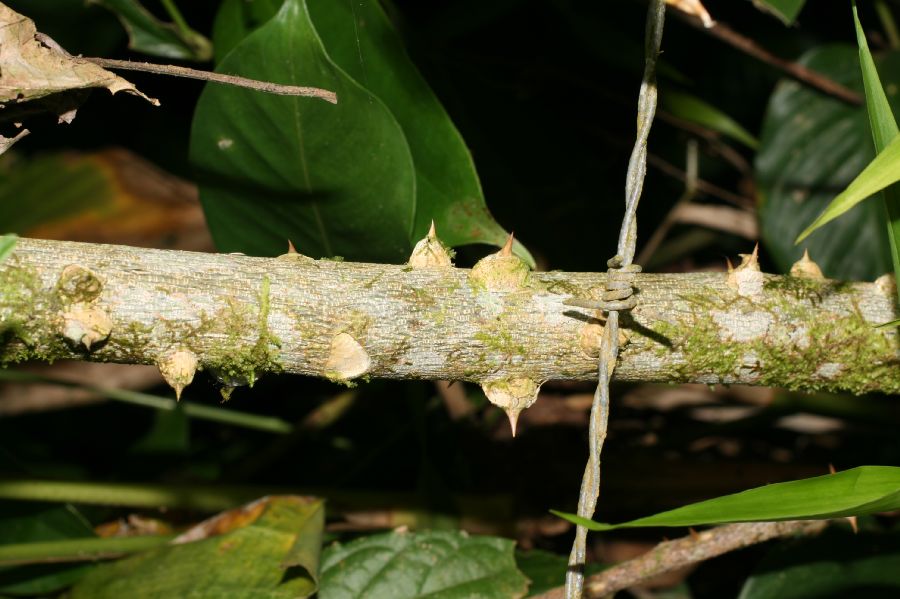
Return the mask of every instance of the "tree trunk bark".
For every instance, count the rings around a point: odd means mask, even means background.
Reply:
[[[143,249],[118,246],[21,239],[0,269],[0,359],[5,365],[26,360],[78,359],[158,365],[176,389],[188,383],[197,367],[211,371],[227,388],[252,383],[267,371],[306,374],[350,383],[361,378],[468,380],[493,386],[494,392],[523,395],[550,379],[595,379],[602,319],[599,312],[563,304],[568,298],[599,298],[605,288],[605,274],[556,272],[534,273],[496,284],[466,269],[351,263],[311,259],[295,254],[272,258]],[[900,393],[900,349],[896,327],[873,328],[899,316],[892,276],[870,283],[849,283],[798,276],[774,276],[742,267],[731,273],[643,274],[636,276],[637,307],[623,315],[624,343],[614,377],[621,381],[736,383],[785,387],[789,389]]]

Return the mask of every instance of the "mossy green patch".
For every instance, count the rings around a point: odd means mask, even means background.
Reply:
[[[846,391],[859,394],[877,390],[900,394],[900,353],[896,336],[874,328],[857,309],[846,315],[825,310],[819,305],[823,294],[848,291],[827,286],[820,282],[798,279],[768,286],[766,296],[752,301],[745,298],[696,294],[684,298],[693,308],[690,314],[674,322],[659,322],[653,329],[667,338],[672,348],[682,353],[684,360],[674,374],[681,380],[695,380],[699,377],[712,375],[721,380],[746,380],[749,370],[756,384],[808,391],[823,390]],[[771,328],[753,339],[739,341],[734,339],[731,331],[715,322],[710,315],[715,311],[733,313],[737,323],[744,314],[763,311],[773,315]],[[659,356],[665,356],[671,348],[662,346],[656,351]]]
[[[32,360],[51,362],[56,358],[67,353],[68,348],[62,338],[49,332],[57,330],[53,317],[57,303],[53,293],[43,290],[41,281],[36,271],[31,267],[18,264],[14,256],[5,262],[0,269],[0,365],[5,366],[9,364]]]
[[[206,352],[203,363],[224,385],[233,386],[246,384],[252,386],[260,374],[268,372],[279,372],[284,369],[279,360],[280,339],[269,330],[268,319],[270,308],[270,282],[267,275],[263,280],[259,296],[258,309],[229,297],[225,305],[211,318],[205,318],[202,327],[206,332],[223,336],[224,340]],[[254,343],[249,345],[244,341],[246,332],[254,329],[258,331],[258,337]]]

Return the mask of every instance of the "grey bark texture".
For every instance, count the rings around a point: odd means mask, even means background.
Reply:
[[[5,365],[26,360],[78,359],[159,365],[173,386],[189,381],[196,366],[210,370],[226,387],[250,384],[267,372],[290,372],[347,381],[360,378],[468,380],[493,385],[496,393],[536,393],[536,385],[551,379],[595,380],[602,318],[599,312],[563,304],[572,297],[599,299],[605,288],[605,274],[557,272],[474,275],[472,270],[443,266],[421,267],[314,260],[295,254],[271,258],[144,249],[20,238],[12,254],[0,267],[0,359]],[[781,386],[795,389],[900,393],[900,347],[895,327],[873,328],[899,316],[892,276],[870,283],[846,283],[805,276],[764,275],[749,261],[731,273],[641,274],[636,278],[637,308],[622,316],[623,344],[614,379],[624,381],[735,383]]]

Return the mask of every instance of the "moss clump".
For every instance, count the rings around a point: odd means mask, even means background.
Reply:
[[[808,391],[823,390],[846,391],[859,394],[877,390],[900,394],[900,358],[896,336],[874,328],[858,310],[848,314],[829,312],[817,307],[823,295],[835,291],[830,283],[796,279],[787,283],[782,280],[776,285],[769,285],[764,297],[756,299],[697,296],[687,298],[694,308],[690,315],[675,322],[659,322],[654,329],[669,340],[671,348],[683,353],[684,362],[675,369],[680,380],[696,380],[698,376],[711,375],[722,381],[745,379],[748,370],[754,374],[756,384]],[[737,315],[763,311],[773,315],[772,322],[777,324],[758,337],[743,341],[733,339],[731,332],[715,322],[711,316],[714,311],[731,311]],[[670,348],[662,347],[657,350],[659,356],[667,354]]]
[[[204,364],[224,385],[232,387],[246,384],[252,386],[261,373],[282,371],[283,367],[278,359],[278,351],[282,341],[268,329],[268,318],[270,307],[270,283],[267,275],[263,280],[259,298],[259,308],[255,315],[252,307],[229,298],[225,307],[221,309],[211,318],[205,318],[202,327],[206,333],[223,335],[225,340],[206,353]],[[244,341],[245,331],[255,329],[259,332],[257,339],[251,346]]]
[[[62,338],[48,333],[57,329],[57,323],[53,321],[54,307],[58,303],[53,294],[43,290],[41,281],[37,273],[33,268],[19,265],[14,256],[6,261],[0,269],[0,366],[31,360],[53,362],[55,358],[68,353],[68,348]]]
[[[102,284],[98,277],[88,269],[81,266],[72,264],[64,268],[57,282],[56,291],[61,304],[90,303],[98,299],[102,289]]]

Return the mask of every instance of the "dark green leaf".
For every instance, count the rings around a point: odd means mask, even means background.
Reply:
[[[761,562],[743,586],[739,599],[819,599],[823,597],[865,597],[869,599],[886,599],[900,596],[900,535],[864,532],[855,535],[847,527],[843,529],[832,528],[816,538],[778,545]]]
[[[764,122],[755,167],[760,197],[761,234],[767,249],[781,271],[788,272],[792,263],[801,258],[804,247],[794,246],[793,241],[805,226],[824,210],[828,203],[858,175],[873,157],[865,110],[861,107],[850,106],[792,81],[781,81],[771,97]],[[891,257],[884,221],[884,209],[875,202],[863,202],[809,237],[803,244],[828,277],[871,280],[891,270]],[[799,62],[853,89],[860,90],[862,85],[856,48],[844,45],[834,45],[816,49],[804,55]],[[879,64],[882,75],[889,80],[900,79],[900,53],[889,53]],[[888,96],[896,110],[898,96],[894,93]]]
[[[463,532],[433,531],[420,533],[396,532],[365,537],[343,545],[335,543],[323,552],[319,596],[323,599],[354,598],[364,596],[371,599],[408,599],[422,597],[445,599],[478,597],[483,599],[524,597],[529,582],[516,567],[512,541],[493,537],[471,536]]]
[[[59,505],[29,504],[5,501],[0,503],[0,548],[23,543],[31,543],[93,537],[93,530],[80,513],[71,505]],[[36,564],[22,566],[0,567],[0,593],[12,595],[31,595],[55,592],[72,584],[87,572],[89,566],[66,564]]]
[[[129,47],[138,52],[174,59],[185,59],[203,62],[211,59],[213,55],[212,45],[209,40],[202,35],[182,24],[165,23],[159,20],[136,0],[88,0],[103,6],[116,14],[129,36]]]
[[[698,124],[729,137],[752,149],[756,149],[760,142],[736,121],[716,107],[693,95],[671,90],[664,90],[660,95],[660,104],[662,109],[681,119]]]
[[[352,80],[330,60],[321,43],[302,0],[287,0],[275,17],[240,43],[219,66],[219,70],[263,80],[320,87],[337,92],[338,104],[293,97],[277,96],[222,86],[208,86],[199,100],[192,132],[191,153],[210,230],[220,250],[260,255],[283,254],[290,238],[302,253],[318,257],[339,254],[354,260],[392,261],[408,253],[414,218],[415,182],[411,156],[401,129],[383,103]]]
[[[787,25],[792,24],[803,7],[806,0],[754,0],[754,4],[760,8],[775,15]]]
[[[473,243],[503,244],[506,234],[488,213],[471,157],[460,135],[408,57],[378,3],[344,3],[290,0],[275,17],[238,45],[219,67],[223,70],[263,78],[257,70],[268,66],[270,76],[285,75],[274,60],[265,65],[257,58],[287,37],[305,41],[304,61],[291,65],[293,78],[338,91],[338,107],[320,107],[301,102],[282,108],[257,97],[241,96],[242,116],[248,112],[270,121],[283,119],[303,125],[303,136],[327,138],[327,154],[312,148],[307,140],[296,141],[293,129],[280,133],[277,142],[268,142],[258,134],[248,137],[235,154],[265,155],[272,173],[238,182],[244,187],[223,200],[212,179],[200,190],[215,238],[222,246],[252,253],[281,253],[289,236],[305,254],[340,255],[353,259],[403,260],[434,218],[441,239],[450,245]],[[202,169],[210,174],[223,172],[221,150],[214,149],[207,127],[224,117],[219,108],[233,95],[229,90],[206,91],[195,122],[192,156]],[[273,2],[257,0],[249,4],[226,0],[217,19],[217,41],[226,47],[247,36],[256,23],[264,22]],[[296,170],[299,161],[305,162],[306,180],[276,175],[287,169]],[[302,26],[286,30],[283,24],[287,18],[304,21]],[[268,196],[264,209],[256,210],[259,195]],[[531,260],[524,248],[517,246],[518,253]],[[314,201],[318,214],[308,211]],[[405,240],[399,235],[406,226]]]
[[[119,561],[98,566],[71,590],[72,599],[108,599],[155,597],[182,597],[220,599],[248,598],[289,599],[311,596],[315,591],[319,554],[311,548],[320,547],[324,522],[323,501],[290,496],[275,496],[222,515],[226,519],[239,525],[225,533],[195,541],[161,547]],[[251,519],[250,524],[242,525],[242,519]],[[214,529],[221,524],[210,523],[209,527]]]
[[[561,517],[594,530],[659,526],[669,527],[756,521],[770,521],[831,518],[869,514],[900,509],[900,467],[876,466],[864,466],[834,474],[769,485],[693,504],[651,516],[619,524],[598,523],[569,514],[554,512]]]
[[[232,49],[250,33],[272,18],[277,12],[284,0],[223,0],[216,15],[212,33],[216,64],[220,62]]]

